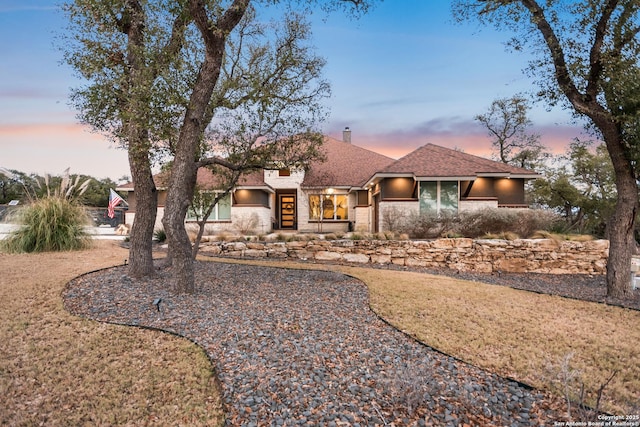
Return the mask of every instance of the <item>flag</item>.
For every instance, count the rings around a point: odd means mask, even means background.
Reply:
[[[108,206],[108,217],[110,218],[114,218],[115,216],[114,208],[120,204],[124,200],[112,189],[110,189],[109,201]]]

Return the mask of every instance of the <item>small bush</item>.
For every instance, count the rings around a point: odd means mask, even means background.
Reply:
[[[153,234],[153,238],[156,242],[160,243],[164,243],[165,242],[167,237],[166,233],[164,229],[156,229]]]
[[[439,214],[434,211],[421,212],[423,213],[413,212],[407,216],[404,227],[399,231],[410,236],[411,238],[424,239],[438,238],[444,235],[448,232],[452,232],[456,219],[456,215],[450,212],[444,211]]]
[[[389,231],[398,231],[406,226],[408,215],[407,211],[396,206],[385,207],[381,212],[381,216],[382,228]]]
[[[467,211],[460,213],[459,232],[463,235],[470,238],[476,238],[490,234],[499,234],[511,230],[511,228],[516,221],[516,212],[505,209],[490,209],[488,208],[471,211]]]
[[[240,234],[245,235],[254,233],[255,229],[258,225],[260,221],[258,215],[255,213],[251,213],[253,214],[239,216],[234,218],[233,224]]]
[[[552,230],[560,219],[559,215],[549,210],[537,209],[533,209],[529,210],[520,210],[516,211],[516,221],[513,225],[513,228],[510,230],[524,238],[529,238],[538,231],[543,230]]]
[[[10,234],[2,243],[2,248],[6,251],[11,253],[61,251],[86,249],[90,244],[91,240],[84,228],[91,223],[91,218],[80,204],[68,199],[57,197],[48,197],[36,200],[19,211],[18,218],[21,225],[19,229]]]

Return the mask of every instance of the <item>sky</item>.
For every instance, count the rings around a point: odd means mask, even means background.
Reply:
[[[487,111],[492,101],[535,89],[531,80],[523,72],[528,60],[526,53],[509,53],[503,45],[510,35],[471,23],[461,25],[453,22],[449,1],[413,0],[385,0],[357,21],[335,13],[330,15],[320,14],[312,19],[313,39],[318,53],[327,60],[324,76],[332,84],[332,97],[326,101],[331,116],[323,126],[324,134],[341,139],[344,127],[352,130],[352,143],[397,159],[428,142],[486,157],[491,155],[491,138],[474,117]],[[70,172],[118,181],[124,176],[130,176],[126,151],[116,148],[103,136],[80,124],[69,102],[70,89],[81,84],[69,67],[61,63],[62,54],[56,47],[54,38],[64,30],[66,24],[63,15],[56,9],[57,0],[0,0],[0,52],[4,53],[0,66],[0,167],[28,173],[60,175],[67,167]],[[531,131],[540,134],[542,143],[559,155],[575,137],[585,138],[581,126],[573,123],[570,113],[559,108],[549,111],[542,104],[534,106],[529,115],[534,124]]]

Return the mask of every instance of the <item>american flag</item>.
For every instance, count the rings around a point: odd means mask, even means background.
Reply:
[[[109,201],[108,206],[108,216],[109,218],[113,218],[115,217],[115,213],[114,208],[120,204],[124,200],[112,189],[110,189]]]

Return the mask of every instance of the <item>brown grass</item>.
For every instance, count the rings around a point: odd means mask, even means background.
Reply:
[[[0,253],[0,299],[2,306],[0,313],[0,425],[197,425],[222,425],[223,415],[219,393],[208,358],[197,346],[187,340],[160,332],[103,324],[71,316],[63,308],[60,294],[65,284],[72,278],[84,272],[122,263],[129,253],[112,242],[98,240],[92,249],[73,252],[9,255]]]
[[[63,310],[60,294],[65,282],[83,272],[121,263],[129,254],[114,243],[102,241],[93,249],[77,252],[14,255],[0,254],[0,397],[0,425],[104,425],[125,424],[220,425],[223,417],[219,395],[208,360],[202,351],[186,340],[159,332],[103,324],[71,316]],[[372,309],[395,326],[433,347],[488,370],[562,394],[562,388],[555,377],[567,355],[571,354],[571,369],[579,370],[587,390],[595,391],[615,370],[620,371],[604,391],[604,407],[613,414],[636,413],[640,391],[640,313],[635,311],[424,274],[353,267],[301,264],[282,261],[281,266],[338,270],[362,279],[369,287]],[[255,262],[270,265],[274,262]]]
[[[521,381],[564,397],[564,382],[560,379],[563,361],[571,354],[571,370],[578,371],[577,382],[584,382],[586,391],[590,393],[585,402],[594,406],[594,393],[615,371],[619,371],[604,391],[602,404],[604,409],[616,414],[638,413],[640,391],[640,312],[605,305],[522,291],[500,286],[496,286],[419,273],[344,266],[283,263],[279,266],[331,269],[340,271],[361,279],[369,287],[371,307],[382,317],[399,329],[432,347],[495,373]],[[577,399],[579,384],[571,383],[572,398]]]
[[[616,371],[620,371],[604,391],[603,407],[614,413],[628,413],[637,408],[640,392],[640,327],[640,312],[621,308],[516,290],[508,288],[415,273],[348,269],[352,274],[361,279],[369,286],[372,308],[391,323],[428,345],[488,370],[561,394],[564,384],[558,379],[563,359],[571,354],[571,368],[579,372],[579,378],[591,394],[586,403],[594,405],[594,392]],[[578,384],[572,384],[574,393],[578,392]]]

